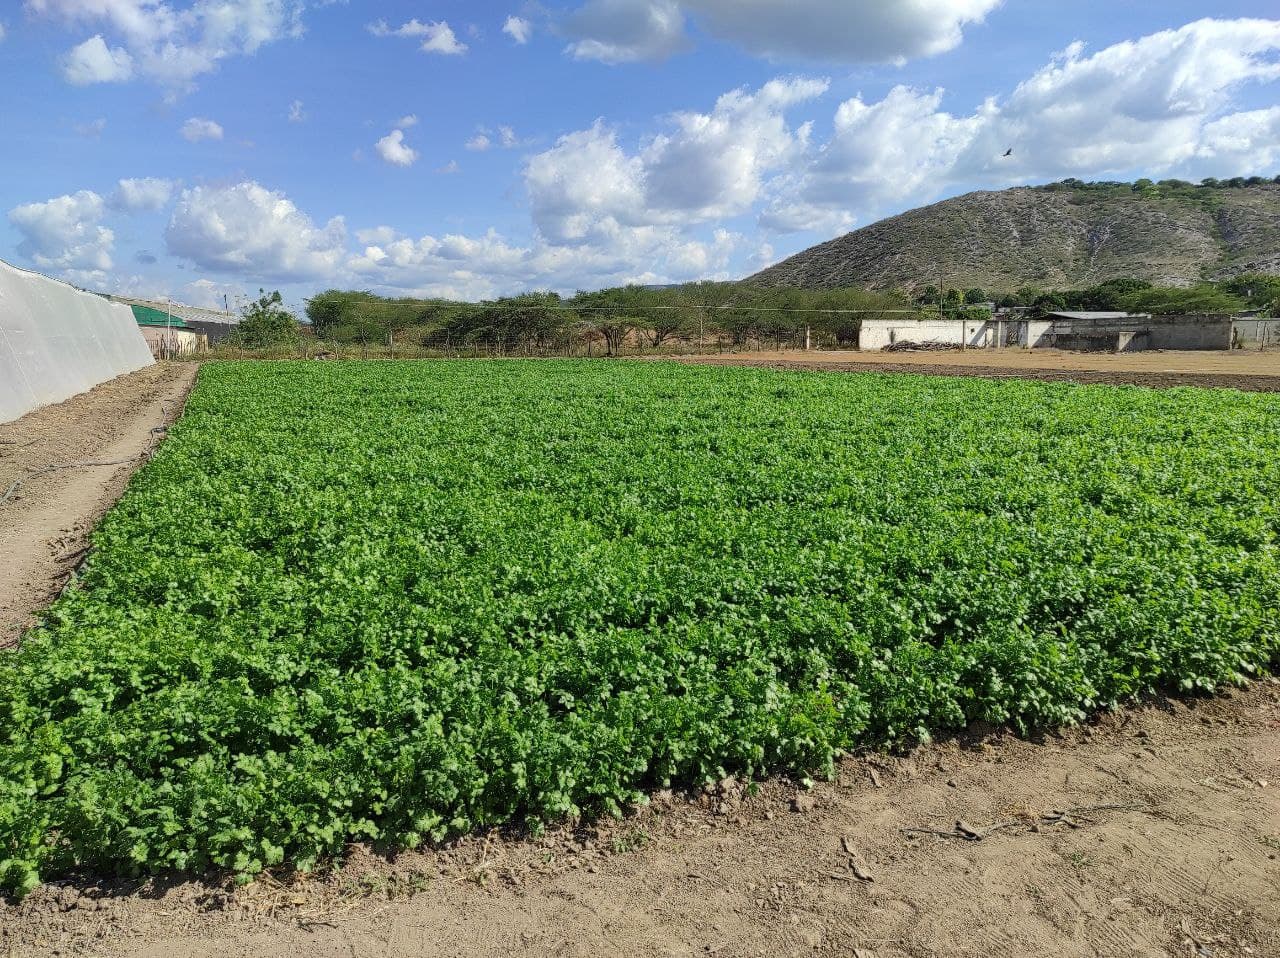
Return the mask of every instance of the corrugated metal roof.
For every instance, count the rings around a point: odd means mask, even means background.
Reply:
[[[224,324],[229,326],[238,324],[241,318],[238,314],[217,310],[191,306],[177,303],[165,303],[136,298],[111,295],[111,299],[128,305],[157,310],[163,314],[170,310],[174,316],[193,322],[206,322]]]
[[[139,326],[154,327],[164,327],[178,329],[184,329],[188,328],[184,320],[179,315],[172,315],[166,311],[146,306],[131,304],[135,320]]]

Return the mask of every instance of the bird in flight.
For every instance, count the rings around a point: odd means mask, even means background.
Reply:
[[[1009,148],[1003,155],[1003,157],[1011,157],[1013,153],[1013,149]]]

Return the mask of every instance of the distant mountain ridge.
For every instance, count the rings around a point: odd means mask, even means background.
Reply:
[[[971,193],[891,217],[801,252],[747,279],[749,283],[817,289],[853,286],[912,290],[930,286],[1007,291],[1029,286],[1057,289],[1084,288],[1113,278],[1131,277],[1162,285],[1179,286],[1251,272],[1280,274],[1280,181],[1255,177],[1195,185],[1179,181],[1086,184],[1074,179],[1044,186]]]

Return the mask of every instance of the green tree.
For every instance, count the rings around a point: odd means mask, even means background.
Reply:
[[[1280,276],[1261,274],[1243,274],[1217,284],[1223,291],[1242,300],[1246,307],[1265,311],[1274,316],[1280,313]]]
[[[1152,288],[1136,292],[1125,298],[1124,307],[1131,312],[1158,315],[1216,314],[1232,314],[1244,308],[1244,300],[1211,284],[1201,284],[1190,288]]]
[[[230,345],[244,348],[257,349],[294,345],[299,339],[299,324],[295,317],[282,307],[282,297],[279,291],[273,291],[270,295],[260,288],[260,297],[242,310],[242,320],[224,341]]]
[[[1068,308],[1067,300],[1064,294],[1060,292],[1045,292],[1038,295],[1031,304],[1033,315],[1043,316],[1053,312],[1058,312]]]

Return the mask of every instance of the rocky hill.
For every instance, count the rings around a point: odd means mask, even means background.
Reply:
[[[917,289],[929,285],[963,289],[1012,290],[1026,286],[1063,289],[1087,287],[1115,277],[1134,277],[1162,285],[1180,285],[1247,272],[1280,273],[1280,182],[1255,178],[1194,185],[1179,181],[1088,184],[1073,180],[1042,186],[972,193],[886,219],[800,253],[748,279],[749,283],[807,288],[859,287]]]

